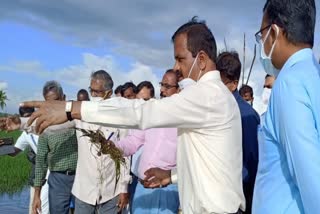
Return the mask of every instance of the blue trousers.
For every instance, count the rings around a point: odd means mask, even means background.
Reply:
[[[70,202],[71,200],[75,200],[71,193],[72,188],[74,180],[74,175],[67,175],[55,172],[51,172],[49,175],[48,181],[49,189],[49,207],[50,213],[55,214],[69,214]]]
[[[75,213],[78,214],[96,214],[94,213],[103,214],[116,214],[118,213],[118,209],[117,205],[119,198],[119,196],[117,196],[112,199],[102,204],[97,205],[93,205],[86,203],[82,201],[77,198],[75,200]]]
[[[138,183],[135,191],[132,203],[132,214],[156,214],[160,213],[171,214],[177,214],[179,207],[179,199],[177,185],[173,184],[166,187],[160,188],[150,189],[144,188],[142,184]]]

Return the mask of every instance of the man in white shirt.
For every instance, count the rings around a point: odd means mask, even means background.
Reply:
[[[14,148],[15,152],[8,155],[14,157],[17,155],[22,151],[23,151],[28,147],[29,147],[33,150],[28,153],[35,155],[33,154],[37,154],[37,148],[39,135],[34,134],[23,131],[22,133],[17,140],[14,146]],[[41,202],[42,200],[41,209],[43,214],[48,214],[49,212],[48,190],[48,186],[47,182],[46,182],[43,187],[43,191],[41,193]],[[35,157],[32,158],[28,156],[28,158],[30,161],[32,165],[32,171],[30,177],[30,186],[31,184],[30,191],[30,199],[29,210],[29,214],[32,214],[32,204],[35,190],[33,186],[34,171],[35,167]],[[19,113],[21,117],[28,117],[34,112],[34,108],[28,108],[20,107],[19,109]],[[34,160],[30,160],[30,159],[34,159]]]
[[[72,102],[72,108],[66,109],[66,102],[24,102],[24,106],[38,107],[39,109],[29,120],[30,125],[37,117],[36,128],[40,133],[48,126],[65,122],[69,119],[80,119],[88,122],[99,123],[109,126],[127,128],[138,128],[143,129],[163,127],[178,127],[177,171],[166,171],[154,168],[145,174],[151,179],[144,182],[149,186],[167,185],[171,182],[175,182],[179,179],[178,186],[183,214],[199,213],[203,214],[210,213],[235,213],[245,209],[245,201],[242,188],[242,148],[241,119],[238,106],[233,96],[221,80],[219,71],[216,70],[216,45],[214,37],[204,22],[199,22],[194,17],[191,21],[181,26],[173,36],[175,62],[174,69],[180,70],[183,76],[183,81],[194,81],[193,84],[183,89],[180,93],[164,99],[145,102],[141,100],[128,100],[120,98],[113,98],[99,103],[89,102]]]

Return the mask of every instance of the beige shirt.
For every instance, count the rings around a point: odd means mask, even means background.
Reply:
[[[178,180],[179,195],[182,209],[184,214],[197,213],[201,214],[210,213],[235,213],[240,208],[245,210],[245,200],[242,188],[242,146],[241,119],[238,106],[233,96],[222,82],[218,71],[210,71],[203,75],[197,83],[186,88],[180,93],[164,99],[145,102],[141,100],[129,100],[121,98],[112,98],[98,103],[90,102],[82,102],[81,113],[83,121],[103,124],[109,126],[127,128],[138,128],[142,129],[162,127],[178,127],[177,167],[177,174],[172,172],[172,181]]]
[[[84,202],[92,205],[101,204],[115,197],[120,193],[126,193],[131,176],[130,175],[130,161],[126,157],[126,167],[121,166],[121,172],[117,187],[115,186],[116,182],[116,176],[115,165],[112,159],[107,155],[98,156],[98,148],[89,142],[89,137],[83,137],[81,132],[77,130],[78,146],[78,159],[75,178],[72,190],[72,194],[79,199]],[[96,130],[100,129],[104,134],[107,139],[113,131],[114,133],[111,139],[114,143],[117,141],[120,134],[118,129],[99,126],[76,120],[76,128],[80,128],[88,130]]]
[[[74,183],[72,190],[72,194],[79,199],[84,202],[92,205],[101,204],[115,197],[121,193],[127,193],[128,185],[131,179],[130,172],[130,158],[125,158],[126,162],[126,166],[121,166],[121,172],[119,180],[115,191],[115,184],[116,180],[115,167],[114,163],[108,155],[97,156],[98,148],[89,142],[89,137],[83,137],[81,132],[77,130],[78,148],[78,158]],[[77,127],[88,130],[96,130],[100,129],[104,134],[107,139],[111,133],[114,132],[113,137],[110,139],[115,142],[120,138],[125,136],[126,130],[122,130],[114,128],[109,128],[88,123],[78,120],[70,121],[63,124],[51,126],[44,131],[47,133],[53,133],[58,130]],[[21,129],[26,130],[33,133],[35,128],[35,123],[28,127],[26,124],[28,118],[21,118]]]

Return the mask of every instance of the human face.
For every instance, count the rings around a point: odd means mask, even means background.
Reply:
[[[77,97],[77,100],[80,101],[89,101],[89,97],[87,95],[83,94],[79,94]]]
[[[176,79],[176,75],[172,73],[168,73],[164,75],[162,80],[160,84],[160,96],[161,98],[166,97],[168,97],[176,93],[178,93],[178,80]]]
[[[136,94],[134,93],[133,88],[128,88],[128,89],[124,91],[124,93],[123,97],[129,99],[135,99],[136,98]]]
[[[270,76],[265,79],[264,88],[267,88],[272,89],[275,79],[275,77],[271,76]]]
[[[282,31],[280,27],[279,27],[275,24],[271,24],[266,13],[264,13],[260,29],[255,35],[258,43],[263,44],[263,48],[265,55],[266,56],[270,56],[272,64],[277,70],[281,69],[284,52],[284,47],[282,47],[282,39],[283,41]]]
[[[136,98],[139,99],[143,99],[147,101],[148,100],[152,98],[151,96],[151,92],[150,89],[146,88],[148,87],[144,87],[137,93]]]
[[[252,103],[253,99],[253,98],[249,92],[248,92],[244,94],[243,99],[246,101],[251,101]]]
[[[63,101],[64,99],[64,97],[63,96],[59,96],[58,92],[54,91],[49,91],[44,97],[45,100],[47,101],[51,101],[56,100]]]
[[[191,52],[188,50],[187,45],[187,38],[186,34],[178,34],[174,41],[174,50],[175,64],[173,69],[181,71],[183,78],[188,78],[190,73],[190,78],[196,81],[198,80],[200,69],[196,60],[196,63],[195,61],[195,57],[193,57]],[[194,61],[195,63],[192,70],[190,71],[191,68]],[[199,60],[199,57],[196,59]]]
[[[89,90],[92,97],[100,97],[104,99],[109,98],[111,96],[110,91],[112,94],[111,90],[107,91],[104,86],[105,85],[105,81],[104,80],[96,79],[92,79],[90,83],[90,85]]]
[[[223,82],[229,90],[231,92],[233,92],[237,89],[238,85],[238,80],[234,80],[234,81],[226,79],[227,78],[222,77],[221,78]]]

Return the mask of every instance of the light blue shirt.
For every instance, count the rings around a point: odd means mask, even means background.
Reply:
[[[259,129],[259,163],[257,176],[255,186],[253,204],[253,214],[287,214],[306,213],[311,214],[320,213],[320,66],[314,57],[311,49],[304,49],[299,51],[289,58],[281,70],[273,88],[268,109],[266,113],[263,127]]]

